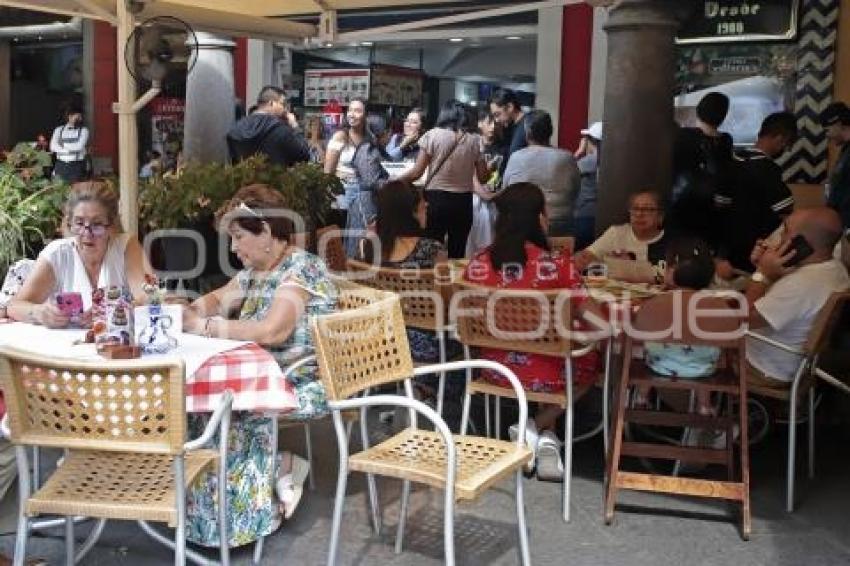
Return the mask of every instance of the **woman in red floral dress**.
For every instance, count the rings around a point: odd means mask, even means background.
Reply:
[[[571,298],[571,311],[575,328],[588,328],[582,317],[588,312],[604,317],[598,306],[585,292],[581,278],[569,254],[551,252],[546,235],[548,224],[543,193],[535,184],[517,183],[506,188],[495,200],[498,213],[493,244],[476,255],[467,266],[464,275],[465,280],[481,285],[502,289],[529,289],[574,291]],[[513,370],[527,391],[552,393],[564,391],[565,385],[565,364],[563,358],[538,354],[482,348],[478,357],[500,363]],[[526,433],[529,445],[535,450],[539,430],[541,439],[557,442],[553,429],[562,411],[558,406],[548,405],[539,410]],[[595,381],[599,367],[599,357],[596,351],[573,361],[573,375],[575,384],[580,385]],[[481,377],[497,385],[510,387],[507,380],[494,372],[484,370]]]

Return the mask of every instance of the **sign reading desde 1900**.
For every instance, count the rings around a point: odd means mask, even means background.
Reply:
[[[744,16],[756,16],[762,8],[759,2],[748,2],[744,1],[739,4],[728,6],[721,5],[719,1],[705,1],[705,18],[710,20],[721,18],[734,18]],[[718,21],[716,24],[716,34],[721,36],[730,35],[741,35],[745,33],[745,24],[741,19],[736,21]]]
[[[700,8],[695,8],[683,23],[678,34],[678,41],[682,43],[719,41],[746,41],[776,39],[792,39],[796,30],[796,16],[798,0],[702,0]]]

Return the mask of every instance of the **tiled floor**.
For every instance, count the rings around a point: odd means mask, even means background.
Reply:
[[[597,438],[576,446],[571,522],[565,525],[560,518],[560,485],[525,479],[528,518],[531,530],[532,562],[538,565],[599,565],[658,566],[687,564],[729,566],[808,566],[850,564],[850,481],[850,460],[845,455],[850,433],[839,428],[821,429],[817,479],[809,483],[800,469],[798,510],[790,516],[784,512],[784,430],[752,451],[753,536],[747,543],[740,539],[736,523],[728,520],[731,507],[723,503],[638,493],[623,493],[613,526],[605,526],[602,521],[602,466],[601,441]],[[374,536],[368,522],[364,481],[355,474],[349,483],[341,539],[340,565],[434,565],[442,563],[442,494],[423,487],[413,489],[404,553],[396,557],[392,549],[397,519],[399,486],[395,481],[380,481],[384,528],[382,536]],[[314,426],[317,467],[317,490],[307,493],[295,516],[267,541],[262,565],[302,565],[325,564],[336,474],[336,448],[328,421]],[[511,565],[517,563],[515,519],[512,482],[507,482],[472,505],[465,505],[457,511],[456,542],[458,565]],[[100,543],[83,563],[94,565],[171,564],[171,553],[151,541],[132,524],[110,524]],[[28,555],[48,558],[51,564],[63,564],[61,529],[31,541]],[[234,564],[250,565],[253,547],[234,551]],[[3,551],[10,555],[14,536],[0,536]],[[300,436],[281,440],[285,446],[300,450]]]

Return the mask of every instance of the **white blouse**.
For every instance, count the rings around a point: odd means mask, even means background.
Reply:
[[[336,151],[340,154],[335,174],[343,183],[356,181],[357,175],[352,165],[352,161],[356,148],[348,138],[344,143],[336,139],[332,139],[328,144],[327,149],[330,151]]]
[[[72,237],[53,241],[44,248],[38,258],[46,260],[53,270],[55,284],[51,297],[64,292],[81,292],[84,307],[87,311],[92,305],[92,293],[93,289],[77,247],[76,238]],[[110,236],[107,250],[101,268],[96,285],[100,288],[115,286],[122,287],[128,287],[125,264],[125,253],[129,235],[125,234]]]

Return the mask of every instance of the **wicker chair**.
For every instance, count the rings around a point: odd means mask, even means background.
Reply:
[[[841,384],[832,376],[817,367],[819,357],[828,346],[834,331],[850,301],[850,291],[834,292],[816,318],[802,349],[797,349],[763,336],[756,331],[748,332],[748,337],[765,343],[777,349],[799,356],[800,360],[793,381],[787,384],[778,382],[775,388],[750,384],[749,389],[753,395],[771,398],[787,403],[789,408],[789,417],[787,467],[786,511],[790,513],[794,511],[794,503],[796,452],[796,426],[799,422],[798,405],[801,395],[808,392],[808,479],[814,479],[815,429],[815,386],[817,381],[812,374],[848,393],[846,385]]]
[[[624,362],[621,379],[615,391],[612,445],[608,455],[604,517],[607,525],[612,523],[618,490],[624,489],[730,500],[741,503],[742,537],[747,540],[751,531],[747,395],[747,386],[744,368],[746,323],[737,310],[731,308],[727,299],[691,291],[677,291],[656,296],[642,304],[633,325],[627,326],[623,355]],[[720,366],[712,377],[689,379],[660,376],[652,372],[642,359],[633,359],[635,346],[649,341],[656,342],[719,347],[722,353]],[[715,392],[726,396],[727,416],[707,416],[691,413],[638,409],[627,409],[626,400],[629,386],[648,386],[663,390]],[[624,440],[625,422],[654,426],[724,430],[725,448],[705,448]],[[619,469],[622,456],[724,465],[728,470],[727,480],[684,478],[656,473],[639,473]],[[737,447],[740,464],[736,472],[734,428],[739,429],[740,441]],[[737,419],[733,416],[734,406],[738,407]]]
[[[551,248],[554,251],[570,254],[572,254],[575,246],[575,238],[572,236],[562,236],[558,237],[549,237],[548,240]]]
[[[596,347],[596,342],[585,344],[575,350],[566,331],[570,329],[570,304],[562,290],[516,290],[496,289],[459,280],[453,287],[452,311],[460,340],[467,360],[471,357],[470,347],[482,347],[539,354],[565,358],[566,380],[564,393],[524,392],[529,401],[558,406],[565,410],[565,459],[563,489],[563,521],[569,521],[570,484],[572,467],[572,444],[601,432],[607,447],[608,421],[607,415],[609,380],[610,341],[606,340],[606,361],[603,382],[603,416],[599,427],[581,437],[573,438],[573,404],[593,386],[593,383],[573,388],[572,359],[585,355]],[[473,380],[468,373],[461,434],[465,433],[469,417],[469,397],[474,394],[485,394],[485,408],[486,429],[489,437],[489,395],[497,398],[496,419],[497,436],[500,430],[498,399],[502,397],[514,398],[513,390],[478,379]]]
[[[515,375],[498,363],[479,361],[455,362],[414,369],[407,341],[400,303],[398,297],[389,297],[376,303],[354,310],[317,317],[312,324],[321,378],[325,386],[337,436],[339,453],[339,469],[328,561],[329,565],[336,565],[339,533],[349,470],[398,478],[404,481],[399,522],[396,539],[396,553],[401,551],[411,480],[445,490],[444,529],[445,563],[454,566],[453,520],[455,500],[474,500],[490,487],[513,473],[516,480],[516,505],[519,533],[519,551],[522,565],[530,564],[523,496],[522,468],[531,458],[522,433],[516,443],[465,436],[453,436],[440,416],[426,405],[414,399],[410,376],[473,367],[485,367],[501,373],[513,383],[519,401],[520,421],[524,427],[527,417],[525,395]],[[411,427],[370,448],[365,434],[363,452],[350,454],[340,411],[381,405],[401,406],[410,409]],[[404,381],[406,396],[382,395],[350,398],[370,388]],[[417,429],[416,414],[422,415],[435,425],[436,432]]]
[[[215,432],[229,429],[232,395],[228,390],[200,438],[185,443],[186,429],[184,370],[182,363],[162,360],[152,361],[88,362],[54,359],[4,347],[0,349],[0,381],[7,400],[9,436],[16,449],[21,506],[18,519],[14,565],[23,566],[31,517],[44,514],[65,515],[66,564],[75,564],[94,546],[107,519],[136,520],[159,541],[167,540],[149,526],[147,522],[162,522],[176,528],[175,541],[168,541],[175,551],[175,564],[183,565],[187,556],[185,531],[186,489],[202,472],[218,466],[219,493],[226,493],[226,471],[227,434],[222,434],[218,452],[200,448],[211,440]],[[42,487],[32,494],[26,446],[66,448],[65,459]],[[73,533],[74,515],[101,519],[98,525],[75,556]],[[219,509],[220,538],[226,542],[226,499]],[[228,544],[221,545],[221,564],[229,564]]]
[[[438,339],[439,351],[439,363],[447,363],[446,342],[447,334],[451,329],[447,322],[447,302],[445,298],[448,287],[448,274],[439,266],[433,269],[401,269],[377,267],[367,263],[348,259],[348,271],[359,284],[398,294],[400,298],[406,327],[434,332]],[[444,402],[445,372],[440,372],[437,395],[437,411],[441,416]],[[415,362],[415,366],[423,365]]]
[[[363,307],[393,296],[392,293],[357,284],[341,277],[331,276],[332,281],[337,285],[339,292],[337,307],[339,311],[348,311]],[[305,438],[305,455],[309,465],[308,484],[311,490],[315,489],[314,465],[313,458],[311,422],[289,420],[284,417],[278,420],[279,428],[286,428],[297,426],[303,427]],[[370,477],[368,482],[369,488],[369,502],[371,510],[373,528],[376,532],[380,530],[378,498],[374,479]],[[297,361],[283,370],[283,378],[287,378],[289,374],[305,364],[315,361],[315,356],[308,356]],[[347,411],[342,415],[346,421],[347,436],[350,436],[351,425],[359,419],[359,413],[355,411]],[[255,555],[255,562],[259,562],[259,558],[262,554],[262,543],[259,543]],[[366,431],[364,427],[360,433],[365,436]],[[365,419],[361,419],[361,426],[365,423]]]
[[[330,270],[337,273],[343,273],[346,269],[346,259],[345,250],[342,239],[340,235],[340,228],[334,224],[326,227],[316,230],[316,246],[317,254],[323,259]]]

